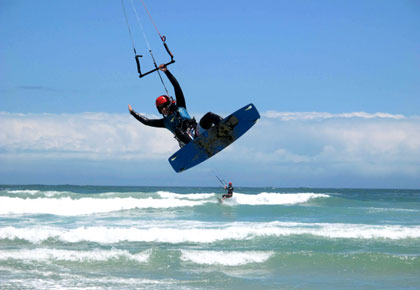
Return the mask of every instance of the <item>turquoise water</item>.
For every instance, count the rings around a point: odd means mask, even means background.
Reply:
[[[26,186],[0,185],[0,289],[288,289],[420,289],[420,190],[279,188],[236,188],[232,199],[220,205],[216,200],[224,191],[220,188],[160,187],[56,186],[36,185]]]

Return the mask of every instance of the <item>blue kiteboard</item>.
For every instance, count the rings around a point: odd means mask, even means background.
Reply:
[[[197,165],[221,151],[232,143],[247,131],[256,123],[260,116],[256,108],[253,104],[249,104],[233,113],[224,119],[217,125],[212,127],[181,148],[168,159],[170,164],[176,172],[181,172]]]

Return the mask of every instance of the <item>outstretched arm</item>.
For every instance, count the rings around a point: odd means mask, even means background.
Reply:
[[[128,109],[129,109],[131,115],[139,121],[145,125],[155,127],[163,128],[165,127],[163,119],[149,119],[136,112],[132,109],[131,105],[128,105]]]
[[[164,64],[163,64],[159,66],[160,70],[163,71],[170,81],[174,88],[176,98],[177,106],[180,107],[184,107],[186,110],[186,104],[184,96],[181,88],[177,80],[176,79],[170,72]]]

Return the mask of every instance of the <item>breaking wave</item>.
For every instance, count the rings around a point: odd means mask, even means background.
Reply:
[[[92,214],[134,209],[158,208],[190,207],[203,204],[203,202],[177,199],[162,199],[146,198],[142,199],[134,198],[111,198],[107,199],[89,198],[72,199],[68,197],[56,199],[52,198],[46,198],[26,199],[14,197],[0,197],[0,214],[49,214],[69,216]]]
[[[118,227],[81,227],[69,229],[50,227],[38,227],[20,228],[8,226],[0,229],[0,240],[25,240],[36,244],[41,243],[50,239],[64,242],[75,243],[84,241],[105,244],[112,244],[125,241],[132,242],[156,242],[177,244],[182,243],[212,243],[227,240],[248,240],[260,237],[272,238],[295,235],[309,235],[326,238],[359,239],[396,239],[420,238],[420,226],[376,225],[353,224],[303,223],[272,222],[264,223],[232,223],[228,224],[216,223],[201,223],[197,222],[192,224],[175,224],[171,227],[167,226],[133,227],[124,228]]]
[[[181,194],[163,191],[159,191],[149,196],[139,193],[138,196],[122,197],[109,196],[104,198],[104,195],[84,197],[79,194],[73,194],[73,196],[59,197],[52,197],[63,193],[59,192],[45,192],[41,193],[51,195],[51,197],[40,197],[0,196],[0,215],[15,214],[50,214],[64,216],[72,216],[104,213],[124,210],[156,208],[163,209],[167,208],[190,207],[199,206],[209,203],[216,203],[217,193],[199,193]],[[330,196],[325,194],[305,193],[299,193],[295,194],[287,193],[270,193],[264,192],[255,195],[235,193],[233,198],[226,200],[226,204],[231,205],[288,205],[304,203],[317,198],[325,198]],[[15,191],[14,194],[18,192],[33,195],[39,195],[41,192],[34,190],[26,190],[22,191]]]
[[[181,250],[182,255],[181,260],[185,261],[189,261],[197,264],[208,265],[236,266],[244,265],[251,263],[262,263],[268,260],[274,253],[273,251],[267,252],[249,251],[245,252],[233,251],[215,251],[193,250]]]
[[[44,249],[34,249],[14,250],[0,251],[0,261],[9,260],[14,260],[35,261],[39,262],[54,261],[88,262],[100,262],[112,260],[123,259],[132,260],[141,263],[147,262],[149,259],[151,254],[151,250],[147,250],[136,254],[132,254],[125,250],[114,249],[110,250],[102,250],[80,251],[73,250],[51,249]]]
[[[316,198],[327,198],[331,196],[325,194],[305,193],[271,193],[263,192],[256,195],[250,195],[238,193],[234,193],[233,197],[231,202],[243,205],[290,205],[295,204],[304,203]]]

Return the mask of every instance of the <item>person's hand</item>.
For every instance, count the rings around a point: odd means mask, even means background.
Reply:
[[[130,114],[133,110],[130,104],[128,104],[128,109],[130,112]]]
[[[167,68],[165,64],[161,64],[160,66],[159,64],[159,69],[164,72],[168,71],[167,70]]]

